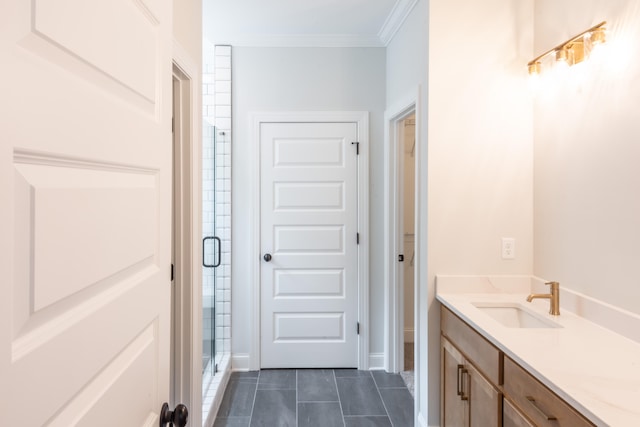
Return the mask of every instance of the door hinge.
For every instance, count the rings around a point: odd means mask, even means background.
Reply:
[[[358,336],[360,333],[360,324],[361,323],[357,322],[357,325],[356,330]]]
[[[175,130],[175,120],[172,116],[171,126],[171,130],[173,134]]]
[[[171,280],[173,283],[174,279],[174,264],[171,264]]]
[[[399,255],[398,256],[398,261],[400,262],[404,262],[404,256],[405,255],[401,254]]]
[[[359,155],[359,144],[361,143],[357,142],[353,142],[350,144],[355,145],[356,145],[356,154]]]
[[[360,237],[359,233],[356,233],[356,242],[358,246],[360,242]]]

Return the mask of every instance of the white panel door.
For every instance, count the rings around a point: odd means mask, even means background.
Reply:
[[[357,160],[356,155],[357,123],[262,123],[260,128],[261,160],[261,244],[263,256],[261,271],[261,367],[266,368],[307,367],[357,367],[357,345],[358,251],[356,239],[357,227]]]
[[[172,3],[168,0],[3,0],[0,15],[0,124],[0,272],[0,410],[3,426],[157,426],[161,404],[169,398],[171,193],[171,53]]]

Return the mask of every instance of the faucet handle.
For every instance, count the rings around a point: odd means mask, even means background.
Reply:
[[[550,285],[552,294],[555,294],[559,292],[559,282],[555,281],[549,281],[551,282],[546,282],[545,285]]]

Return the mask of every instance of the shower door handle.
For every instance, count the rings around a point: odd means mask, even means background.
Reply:
[[[208,236],[203,238],[202,247],[202,252],[203,266],[209,268],[215,268],[221,265],[221,239],[216,236]],[[205,260],[206,250],[206,240],[214,240],[217,245],[217,261],[212,264],[207,264]]]

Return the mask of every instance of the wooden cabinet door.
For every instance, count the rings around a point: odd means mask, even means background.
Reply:
[[[442,338],[441,343],[442,386],[441,397],[441,415],[443,427],[459,427],[468,425],[468,401],[463,400],[459,394],[462,386],[462,372],[465,362],[464,358],[460,352],[446,339]]]
[[[487,380],[477,371],[473,365],[468,363],[464,365],[468,373],[463,376],[463,388],[464,392],[469,398],[469,421],[468,425],[471,427],[483,427],[500,426],[502,410],[502,397],[500,392],[495,389],[491,383]]]

